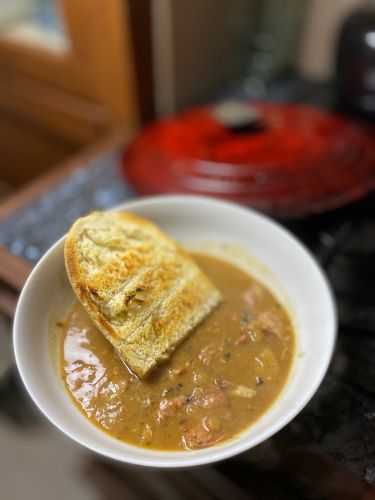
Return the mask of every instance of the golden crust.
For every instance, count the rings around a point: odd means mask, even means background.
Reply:
[[[140,377],[145,377],[159,362],[168,358],[177,346],[187,335],[219,302],[220,294],[194,262],[175,242],[149,221],[133,214],[114,212],[94,212],[88,216],[77,220],[67,235],[65,246],[65,262],[68,275],[74,291],[97,326],[112,344],[129,368]]]

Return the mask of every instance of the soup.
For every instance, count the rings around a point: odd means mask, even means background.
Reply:
[[[194,254],[194,259],[222,293],[223,301],[188,337],[177,349],[168,362],[156,368],[146,380],[140,380],[126,368],[110,344],[92,323],[82,306],[76,301],[62,327],[60,358],[61,377],[71,397],[80,410],[90,421],[115,438],[134,445],[159,450],[189,450],[203,448],[228,440],[247,428],[266,411],[279,395],[287,379],[294,353],[294,334],[290,320],[285,310],[268,290],[242,270],[225,261],[206,255]]]

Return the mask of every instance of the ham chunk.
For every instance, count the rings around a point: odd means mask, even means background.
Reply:
[[[253,282],[244,292],[242,296],[245,303],[249,306],[252,311],[256,309],[263,300],[267,291],[261,286],[257,283]]]
[[[277,337],[277,338],[282,339],[283,335],[282,336],[283,327],[282,320],[280,316],[276,313],[272,311],[265,311],[259,315],[257,320],[260,327],[264,334]]]
[[[223,391],[224,391],[230,396],[238,397],[242,398],[251,399],[257,394],[256,390],[246,386],[242,385],[238,385],[220,377],[215,379],[216,385]]]
[[[222,391],[214,389],[208,389],[204,390],[197,388],[193,391],[192,399],[192,403],[196,406],[204,408],[214,408],[228,404],[228,399],[225,393]]]
[[[211,446],[215,444],[224,438],[224,434],[209,430],[202,420],[196,425],[190,429],[184,432],[182,439],[183,446],[187,449],[192,450],[206,447]]]
[[[166,417],[170,417],[176,414],[176,412],[180,410],[186,403],[186,397],[181,395],[170,399],[162,399],[160,402],[158,412],[158,421],[159,421]]]
[[[224,345],[213,342],[204,347],[201,351],[199,355],[199,358],[202,363],[208,366],[209,366],[212,362],[223,350],[223,346]]]

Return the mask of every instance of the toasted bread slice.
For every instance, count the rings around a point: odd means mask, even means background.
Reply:
[[[116,212],[94,212],[86,217],[78,219],[68,233],[65,245],[65,262],[68,275],[74,291],[99,329],[113,345],[122,359],[137,376],[144,378],[159,362],[167,360],[176,347],[201,320],[216,306],[220,299],[220,293],[188,255],[175,242],[149,221],[133,214]]]

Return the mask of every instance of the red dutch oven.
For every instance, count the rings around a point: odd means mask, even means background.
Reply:
[[[126,178],[139,194],[146,195],[165,193],[190,193],[212,196],[238,202],[277,216],[299,216],[331,210],[353,201],[369,193],[375,186],[375,154],[374,131],[369,126],[351,121],[343,117],[307,106],[290,104],[258,103],[241,104],[249,112],[241,114],[239,122],[229,114],[226,120],[216,106],[205,106],[192,109],[177,116],[154,123],[145,128],[125,153],[123,163]]]

